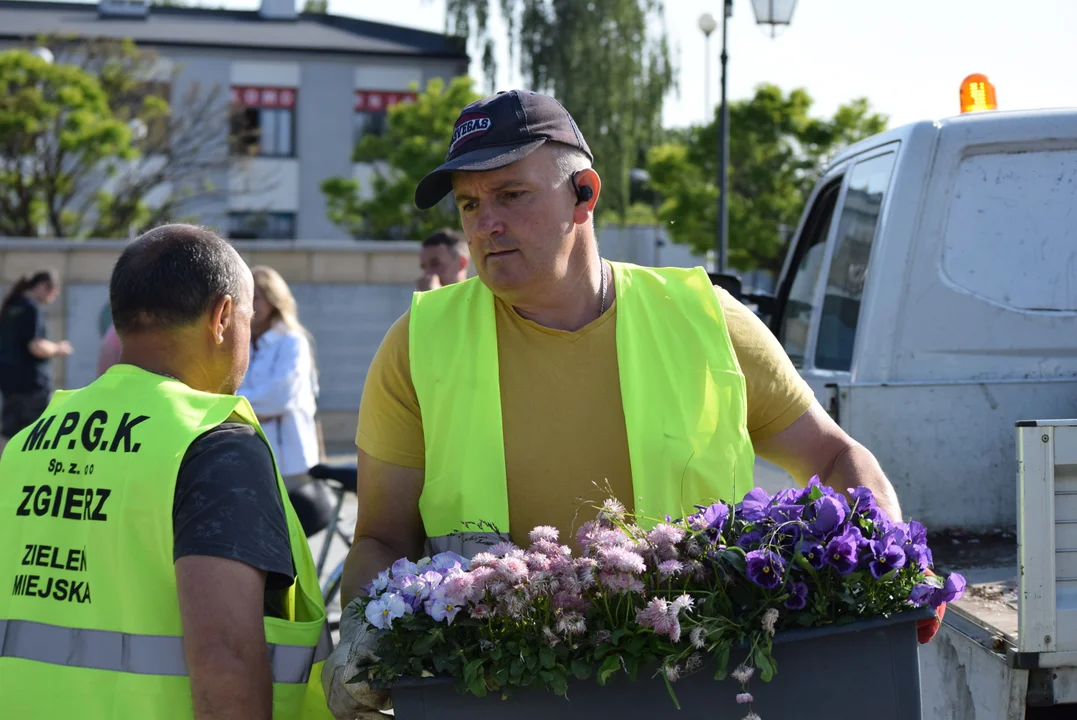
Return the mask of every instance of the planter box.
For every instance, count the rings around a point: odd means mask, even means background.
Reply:
[[[915,627],[916,621],[932,615],[934,611],[923,609],[839,626],[786,631],[776,635],[774,653],[778,671],[772,681],[764,684],[756,675],[748,686],[755,698],[753,709],[765,720],[833,720],[837,718],[869,717],[873,720],[921,720],[918,644]],[[622,675],[602,688],[593,677],[583,681],[570,680],[567,698],[543,691],[519,692],[504,700],[498,695],[479,697],[457,693],[448,678],[401,679],[392,690],[396,720],[550,720],[591,720],[606,717],[653,719],[678,716],[662,678],[641,675],[635,684]],[[740,685],[730,678],[720,682],[713,681],[713,663],[673,684],[684,716],[720,720],[741,720],[748,709],[734,701]],[[744,657],[734,649],[730,670]]]

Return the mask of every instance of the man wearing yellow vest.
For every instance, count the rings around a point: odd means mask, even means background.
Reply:
[[[345,603],[397,558],[451,549],[467,555],[476,548],[453,534],[464,521],[488,521],[524,546],[533,525],[553,525],[569,540],[579,508],[601,501],[608,492],[645,517],[680,516],[696,504],[718,499],[736,502],[751,488],[754,454],[775,462],[803,483],[816,474],[835,488],[869,487],[890,515],[901,517],[896,494],[871,453],[848,437],[818,404],[769,330],[745,307],[711,283],[703,269],[649,269],[602,260],[592,222],[601,187],[590,150],[572,118],[554,98],[523,90],[486,97],[461,111],[444,164],[422,179],[415,196],[419,208],[430,208],[452,192],[479,277],[415,296],[410,311],[389,330],[371,365],[363,393],[357,438],[359,513],[354,544],[345,569],[342,593]],[[374,650],[374,633],[346,607],[340,645],[322,672],[332,711],[341,719],[386,706],[386,697],[361,684],[343,685]]]
[[[111,720],[329,718],[319,676],[331,646],[311,554],[255,417],[246,401],[233,395],[247,368],[253,295],[252,275],[236,252],[210,230],[175,224],[154,229],[128,245],[114,267],[109,289],[112,317],[123,346],[120,362],[83,390],[57,393],[38,422],[12,438],[0,460],[0,714],[10,718]]]

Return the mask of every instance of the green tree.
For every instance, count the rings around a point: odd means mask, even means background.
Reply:
[[[325,197],[330,220],[354,236],[384,239],[421,239],[437,228],[458,225],[457,210],[445,202],[428,211],[418,211],[413,202],[415,188],[423,176],[443,162],[447,144],[460,109],[479,98],[469,77],[459,77],[447,85],[440,79],[432,79],[414,102],[398,104],[388,109],[385,133],[365,135],[355,147],[353,161],[373,164],[374,172],[368,189],[352,178],[335,177],[323,181],[320,186]]]
[[[531,89],[553,94],[575,118],[595,157],[595,168],[603,177],[602,205],[615,216],[624,219],[631,202],[629,172],[644,163],[647,150],[655,143],[660,132],[663,100],[675,83],[663,18],[662,0],[497,0],[509,28],[508,47],[510,60],[516,62]],[[491,90],[496,72],[495,41],[488,29],[492,0],[446,0],[449,31],[469,36],[480,49]]]
[[[324,14],[328,13],[328,0],[305,0],[302,12],[314,14]]]
[[[829,158],[845,146],[886,129],[887,117],[873,112],[866,99],[858,99],[839,107],[832,118],[811,117],[812,98],[801,88],[786,94],[772,84],[759,85],[751,99],[733,102],[730,106],[729,231],[729,265],[742,270],[759,268],[779,271],[785,252],[780,226],[795,227],[806,199]],[[676,242],[685,243],[702,253],[714,247],[717,222],[717,119],[704,126],[695,126],[675,135],[679,140],[651,148],[647,161],[651,187],[663,198],[658,215]]]
[[[50,48],[55,60],[50,63],[20,48],[0,53],[0,106],[0,234],[28,237],[123,237],[134,229],[154,225],[176,217],[182,204],[220,194],[208,180],[212,173],[228,166],[227,152],[211,157],[201,151],[216,137],[227,137],[226,96],[220,87],[205,92],[195,83],[180,94],[180,110],[174,113],[169,101],[172,76],[159,70],[157,56],[126,41],[47,37],[34,44]],[[146,201],[152,192],[158,196],[152,204]]]

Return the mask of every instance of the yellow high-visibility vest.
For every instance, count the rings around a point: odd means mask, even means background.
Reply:
[[[613,262],[612,266],[617,297],[616,340],[619,378],[628,439],[635,510],[645,525],[694,511],[693,505],[719,500],[736,503],[751,489],[754,454],[746,425],[746,383],[735,356],[722,311],[710,279],[703,269],[647,268]],[[503,534],[510,532],[494,294],[476,277],[461,283],[414,295],[410,314],[409,343],[411,373],[421,411],[425,443],[425,479],[419,507],[432,552],[451,549],[468,555],[490,540],[473,534],[457,535],[463,521],[492,523]],[[580,480],[602,482],[601,477]]]
[[[184,652],[173,557],[173,501],[178,470],[188,447],[198,436],[232,418],[262,431],[246,399],[196,392],[180,382],[127,365],[117,365],[85,389],[57,393],[40,420],[11,439],[0,461],[0,714],[11,718],[120,720],[193,718],[191,690]],[[274,718],[330,718],[320,681],[320,669],[332,646],[311,552],[278,473],[277,484],[285,508],[297,581],[286,594],[284,618],[264,618],[272,672]]]

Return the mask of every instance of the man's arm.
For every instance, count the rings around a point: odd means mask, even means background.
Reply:
[[[183,627],[184,649],[191,682],[194,712],[196,720],[270,720],[272,713],[272,682],[262,613],[266,573],[243,563],[225,558],[193,555],[179,558],[175,564],[179,604]]]
[[[802,486],[813,476],[818,475],[822,483],[842,492],[850,488],[861,486],[869,488],[873,493],[879,506],[895,521],[903,518],[895,491],[872,453],[854,440],[840,428],[819,404],[815,401],[802,416],[785,429],[771,437],[755,444],[756,454],[786,470]]]
[[[362,594],[362,587],[375,578],[377,574],[403,556],[416,561],[422,554],[425,536],[418,505],[423,486],[424,470],[420,468],[410,468],[381,461],[359,449],[357,463],[358,480],[357,491],[359,511],[355,531],[355,540],[346,560],[342,579],[341,594],[343,606]]]

